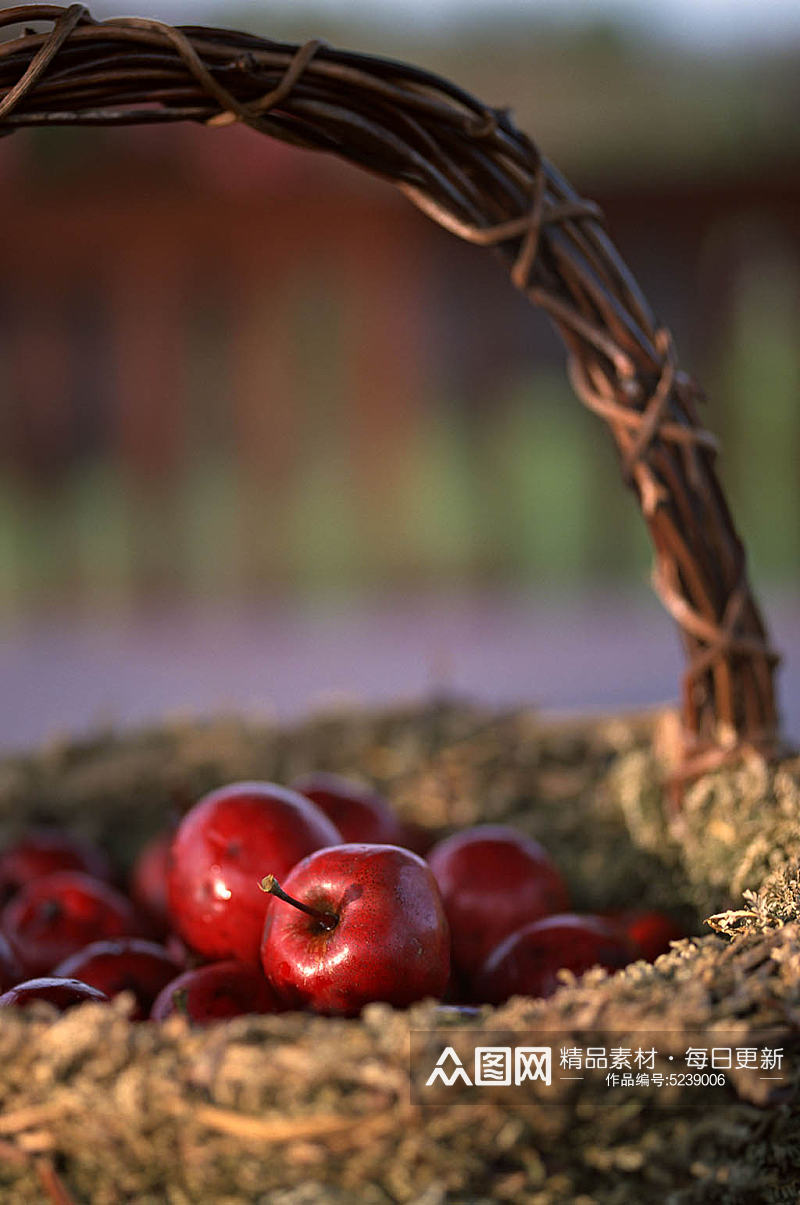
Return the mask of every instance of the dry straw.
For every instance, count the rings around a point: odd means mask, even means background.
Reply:
[[[580,399],[607,421],[619,451],[623,476],[638,498],[655,550],[653,585],[680,629],[687,659],[682,695],[685,775],[707,769],[750,749],[771,756],[779,749],[773,672],[778,664],[747,577],[744,552],[714,468],[715,442],[698,417],[699,388],[678,366],[670,333],[659,324],[608,236],[598,207],[580,197],[504,110],[489,107],[446,80],[404,63],[333,49],[318,40],[294,46],[232,31],[167,25],[153,20],[120,17],[97,23],[82,6],[28,5],[0,13],[0,26],[47,22],[45,33],[32,29],[0,46],[0,127],[5,134],[25,126],[89,125],[96,126],[195,121],[216,129],[237,122],[292,145],[334,154],[394,183],[414,204],[458,238],[493,249],[507,264],[514,285],[550,317],[567,347],[569,376]]]
[[[520,1205],[556,1205],[579,1200],[615,1205],[668,1200],[693,1205],[779,1205],[800,1195],[797,1153],[800,1029],[800,931],[797,836],[800,819],[800,760],[770,768],[755,759],[705,776],[687,789],[679,822],[667,822],[652,744],[652,717],[546,724],[532,711],[506,715],[437,703],[386,713],[363,709],[306,720],[293,730],[238,722],[161,725],[154,730],[42,749],[34,756],[0,762],[0,843],[47,807],[49,815],[130,858],[146,834],[158,830],[170,795],[191,799],[235,777],[287,781],[315,767],[370,778],[403,817],[443,832],[481,822],[508,823],[542,841],[564,871],[577,909],[688,907],[695,917],[711,914],[716,934],[680,942],[654,964],[638,962],[611,977],[596,969],[547,1000],[522,999],[461,1019],[427,1001],[401,1011],[377,1003],[353,1020],[298,1013],[236,1018],[204,1030],[177,1016],[160,1025],[127,1021],[124,1000],[67,1011],[6,1010],[0,1023],[0,1200],[3,1205],[99,1205],[228,1202],[232,1205],[446,1205],[508,1201]],[[726,1087],[679,1089],[665,1097],[656,1085],[628,1087],[612,1102],[601,1080],[569,1081],[559,1105],[484,1088],[448,1107],[425,1108],[410,1096],[409,1043],[422,1041],[431,1067],[454,1032],[467,1046],[530,1043],[536,1033],[553,1046],[648,1047],[643,1035],[680,1061],[687,1047],[752,1047],[762,1040],[785,1053],[775,1077],[731,1072]]]

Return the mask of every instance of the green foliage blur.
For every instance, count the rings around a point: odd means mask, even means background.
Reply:
[[[297,299],[283,294],[269,305],[296,306],[292,338],[305,350],[292,398],[292,449],[281,473],[243,471],[241,441],[232,427],[228,351],[237,317],[199,306],[181,329],[181,445],[157,483],[132,474],[109,432],[103,370],[115,349],[91,350],[94,427],[54,478],[26,476],[7,452],[0,473],[0,608],[13,614],[62,603],[102,608],[152,598],[222,599],[473,585],[538,585],[579,589],[589,581],[642,582],[649,571],[647,540],[633,500],[621,486],[613,448],[604,428],[571,395],[556,346],[543,342],[509,366],[499,359],[476,390],[462,389],[458,371],[442,372],[422,336],[417,344],[421,373],[399,439],[394,429],[364,452],[341,338],[341,282],[326,297],[324,273],[298,259]],[[498,33],[474,28],[424,44],[386,34],[383,50],[438,70],[494,103],[511,102],[521,127],[530,131],[586,195],[607,198],[613,234],[658,313],[676,332],[682,362],[709,391],[708,425],[722,437],[721,473],[757,576],[778,583],[795,581],[800,560],[800,339],[800,237],[796,217],[800,186],[800,138],[794,120],[800,75],[796,47],[762,58],[697,55],[642,42],[620,29],[591,27],[569,33],[523,27]],[[108,143],[47,131],[28,139],[14,169],[33,196],[73,183]],[[13,321],[0,342],[0,404],[9,422],[23,421],[24,390],[14,386]],[[311,30],[371,51],[381,50],[376,29],[325,28],[321,18]],[[140,178],[128,166],[125,186],[147,195],[154,166],[138,140]],[[433,236],[427,272],[435,298],[437,274],[448,275],[447,256]],[[0,315],[14,309],[14,285],[0,266]],[[283,17],[274,36],[301,36]],[[428,337],[435,342],[442,314],[432,311]],[[459,343],[457,306],[449,341]],[[227,12],[225,25],[252,23]],[[120,168],[109,151],[107,171]]]

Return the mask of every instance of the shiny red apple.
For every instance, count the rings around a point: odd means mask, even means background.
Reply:
[[[399,1008],[425,997],[440,998],[448,981],[450,957],[449,927],[438,889],[429,867],[418,855],[395,846],[364,843],[343,845],[315,852],[298,863],[280,886],[271,873],[263,880],[263,889],[279,898],[271,898],[261,945],[261,959],[265,974],[287,1006],[331,1014],[355,1015],[370,1001],[385,1001]]]
[[[144,936],[147,926],[127,898],[108,884],[77,871],[60,871],[32,881],[18,891],[0,914],[0,925],[28,975],[39,976],[50,973],[55,966],[93,941],[128,936]]]
[[[171,919],[179,936],[194,950],[210,960],[233,958],[258,966],[260,944],[268,901],[258,887],[267,867],[275,868],[275,874],[284,875],[302,858],[319,848],[340,843],[339,831],[311,801],[294,791],[271,783],[247,782],[224,787],[204,797],[183,817],[172,843],[168,881],[168,896]]]
[[[613,923],[602,917],[565,913],[545,918],[524,926],[503,940],[491,954],[474,981],[474,997],[476,1001],[498,1005],[514,995],[545,997],[553,994],[560,984],[557,973],[562,967],[579,975],[598,965],[610,970],[620,969],[636,958],[637,952],[631,943],[623,937]]]
[[[454,971],[467,980],[479,970],[492,950],[507,936],[523,925],[547,915],[565,911],[569,906],[567,887],[560,873],[541,844],[510,827],[501,825],[481,825],[454,834],[435,844],[426,857],[439,886],[452,933]]]
[[[195,1024],[205,1025],[221,1019],[247,1014],[263,1014],[283,1011],[284,1007],[260,968],[232,960],[225,960],[184,972],[165,986],[154,1002],[150,1015],[152,1020],[161,1021],[175,1014],[184,1015]]]

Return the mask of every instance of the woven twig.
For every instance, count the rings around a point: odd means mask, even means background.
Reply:
[[[493,249],[510,266],[511,281],[551,318],[567,347],[571,382],[582,401],[606,420],[619,449],[624,479],[637,495],[655,550],[654,586],[681,631],[688,662],[681,708],[689,740],[685,768],[708,767],[749,747],[770,755],[777,749],[778,728],[773,681],[777,660],[747,578],[744,553],[713,466],[715,443],[698,418],[699,389],[678,366],[670,333],[656,322],[637,285],[607,235],[597,206],[580,198],[505,111],[489,107],[446,80],[409,65],[333,49],[315,40],[298,47],[230,31],[169,25],[129,17],[95,22],[85,9],[32,5],[0,12],[0,25],[45,21],[52,27],[41,33],[31,31],[0,46],[0,132],[41,125],[116,125],[190,120],[216,127],[242,121],[261,133],[299,147],[330,152],[394,183],[414,204],[457,237]]]

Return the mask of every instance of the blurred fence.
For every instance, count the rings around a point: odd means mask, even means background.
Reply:
[[[635,508],[620,485],[612,451],[599,422],[581,409],[566,386],[560,347],[486,253],[458,244],[377,182],[354,177],[333,162],[268,145],[245,131],[218,133],[189,129],[108,135],[49,132],[6,140],[0,150],[0,436],[0,608],[22,612],[53,601],[112,602],[180,596],[227,597],[288,590],[472,581],[573,582],[589,577],[643,576],[649,560]],[[790,162],[753,181],[714,176],[604,185],[594,193],[607,212],[611,233],[677,339],[681,359],[712,394],[711,426],[723,436],[723,474],[759,573],[794,576],[800,549],[800,341],[800,165]]]

